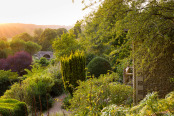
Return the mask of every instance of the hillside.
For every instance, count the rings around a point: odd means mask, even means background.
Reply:
[[[43,29],[48,28],[55,29],[62,28],[66,28],[68,31],[71,27],[72,29],[72,26],[68,26],[54,25],[41,25],[29,24],[13,23],[8,23],[4,24],[0,24],[0,37],[5,37],[10,38],[16,35],[21,33],[26,32],[32,35],[34,30],[38,28],[42,28]]]

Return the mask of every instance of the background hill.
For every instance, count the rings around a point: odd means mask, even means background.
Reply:
[[[0,37],[5,37],[10,38],[16,35],[21,33],[26,32],[32,35],[34,30],[38,28],[46,29],[47,28],[56,29],[60,28],[64,28],[68,30],[74,26],[69,26],[53,25],[41,25],[29,24],[13,23],[7,23],[5,24],[0,24]]]

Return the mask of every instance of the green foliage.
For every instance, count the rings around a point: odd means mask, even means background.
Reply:
[[[76,38],[75,40],[75,35],[67,33],[65,33],[61,35],[61,38],[57,38],[53,43],[53,48],[55,52],[56,57],[59,59],[62,57],[69,56],[70,56],[71,52],[73,52],[73,54],[76,50],[80,49],[80,46],[78,44]]]
[[[8,71],[0,70],[0,89],[1,87],[0,92],[0,96],[3,95],[6,90],[10,88],[9,87],[15,82],[18,81],[18,74],[15,72]]]
[[[25,41],[24,40],[16,39],[14,41],[13,39],[10,43],[10,47],[14,54],[15,53],[20,51],[24,51],[25,49]]]
[[[43,29],[39,28],[38,28],[34,30],[34,34],[33,41],[37,43],[39,43],[39,39],[43,31]]]
[[[51,79],[51,74],[49,73],[45,70],[38,67],[33,67],[33,68],[30,72],[28,69],[28,73],[29,74],[25,75],[26,79],[21,82],[21,84],[15,83],[17,84],[12,85],[10,90],[7,90],[2,97],[3,98],[11,98],[16,99],[22,101],[24,101],[32,110],[35,109],[35,108],[40,110],[40,104],[42,104],[42,110],[46,110],[47,108],[47,100],[48,102],[48,106],[50,107],[52,103],[52,101],[49,93],[51,92],[51,89],[54,84],[54,81],[52,77]],[[34,104],[36,105],[33,105]]]
[[[145,98],[139,102],[140,103],[135,106],[131,107],[131,108],[123,106],[111,105],[107,107],[103,108],[102,112],[102,116],[111,116],[109,115],[116,116],[144,116],[148,115],[148,116],[152,115],[159,116],[170,116],[174,115],[174,92],[169,92],[171,93],[167,94],[165,98],[161,99],[158,98],[158,96],[157,92],[154,92],[152,93],[147,94]]]
[[[165,99],[158,99],[158,95],[157,92],[152,92],[154,93],[147,94],[145,98],[137,105],[131,108],[129,113],[132,114],[140,113],[139,114],[140,116],[149,115],[155,114],[158,115],[171,114],[169,115],[174,114],[174,108],[173,110],[174,102],[174,92],[172,92],[167,95]]]
[[[36,53],[41,50],[41,46],[33,42],[29,41],[28,40],[25,44],[25,51],[29,53],[30,55],[34,55]]]
[[[119,105],[123,104],[126,105],[131,104],[127,102],[131,99],[132,99],[133,90],[132,89],[130,86],[122,85],[113,81],[118,79],[118,75],[115,73],[110,74],[112,75],[107,75],[101,76],[97,79],[98,78],[89,79],[86,81],[82,82],[80,81],[76,91],[73,93],[73,97],[70,101],[71,106],[70,106],[72,111],[76,114],[81,115],[100,115],[100,111],[105,107],[111,104],[115,104]]]
[[[72,96],[70,94],[66,96],[63,101],[63,105],[61,107],[64,109],[69,109],[69,108],[71,104],[70,103],[71,98],[72,100]]]
[[[48,66],[49,65],[49,61],[46,59],[48,58],[42,57],[38,60],[38,63],[42,66]]]
[[[88,73],[89,71],[90,75],[94,75],[95,77],[99,77],[101,73],[102,74],[105,74],[109,71],[111,70],[111,66],[109,62],[105,59],[101,57],[96,57],[90,61],[87,67],[88,69]]]
[[[72,95],[72,94],[74,90],[78,85],[77,81],[79,80],[84,81],[86,79],[85,62],[85,57],[83,53],[77,52],[74,55],[73,53],[68,57],[66,57],[61,60],[61,67],[62,77],[64,84],[65,89],[69,91],[71,95]]]
[[[10,46],[8,42],[0,39],[0,59],[3,58],[7,58],[8,54],[10,54]]]
[[[8,55],[7,54],[4,50],[0,50],[0,59],[3,59],[1,58],[6,59]]]
[[[96,57],[96,55],[91,53],[87,53],[86,58],[86,65],[88,65],[91,60]]]
[[[33,41],[33,37],[27,33],[22,33],[18,35],[17,35],[12,38],[12,40],[21,39],[19,40],[24,40],[25,42],[29,41]]]
[[[58,36],[56,32],[56,30],[47,28],[47,29],[44,30],[40,36],[39,41],[39,42],[42,47],[42,51],[48,51],[52,50],[52,43],[57,36]]]
[[[24,116],[28,115],[27,108],[26,104],[23,102],[18,101],[13,99],[0,99],[0,115],[7,116]]]
[[[81,32],[81,23],[83,22],[77,21],[74,27],[73,28],[73,33],[75,34],[76,38],[78,38],[78,34],[82,33]]]
[[[128,109],[122,106],[112,105],[110,105],[102,109],[101,113],[103,114],[100,116],[126,116],[126,114],[128,110]]]
[[[51,96],[54,96],[52,97],[57,96],[58,96],[62,94],[64,92],[64,88],[63,83],[62,76],[60,68],[60,65],[58,64],[54,64],[56,65],[49,66],[48,70],[47,68],[48,71],[47,72],[51,74],[52,75],[50,75],[52,79],[53,77],[54,83],[54,84],[51,89],[51,93],[50,91]]]

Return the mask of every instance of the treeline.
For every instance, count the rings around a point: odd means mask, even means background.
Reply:
[[[12,38],[12,37],[21,33],[27,32],[28,33],[31,35],[33,35],[34,31],[34,30],[39,28],[44,29],[48,28],[53,29],[64,28],[68,30],[71,28],[72,28],[72,26],[68,26],[52,25],[38,25],[30,24],[14,23],[8,23],[4,24],[1,24],[0,27],[0,37],[3,37]]]

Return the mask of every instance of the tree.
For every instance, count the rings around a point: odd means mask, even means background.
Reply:
[[[108,55],[114,50],[118,48],[124,44],[127,40],[126,35],[125,33],[120,33],[122,34],[117,35],[117,29],[116,24],[125,17],[129,8],[126,4],[122,3],[125,1],[121,0],[105,0],[99,7],[97,11],[92,13],[87,18],[86,16],[85,22],[84,31],[82,34],[84,38],[87,42],[84,42],[85,45],[89,53],[93,52],[95,54],[100,56],[105,55],[105,56]]]
[[[41,46],[36,43],[29,41],[25,43],[25,50],[23,50],[27,52],[31,55],[35,55],[34,54],[41,50]]]
[[[64,28],[60,28],[56,30],[57,35],[58,35],[60,38],[63,33],[67,33],[68,31]]]
[[[77,52],[73,54],[73,52],[69,57],[65,57],[61,60],[61,64],[62,80],[63,80],[65,89],[69,91],[72,96],[73,94],[73,92],[78,85],[78,80],[84,81],[86,79],[86,75],[85,66],[86,66],[85,59],[86,61],[84,54],[79,52]]]
[[[53,43],[53,48],[55,52],[55,54],[59,60],[61,57],[68,56],[66,57],[70,56],[71,53],[75,53],[76,50],[80,49],[80,46],[79,46],[77,41],[75,37],[75,35],[67,33],[63,33],[65,34],[62,34],[61,38],[57,38]]]
[[[53,29],[48,29],[50,28],[46,29],[45,29],[43,33],[41,35],[39,40],[39,44],[43,47],[42,48],[43,51],[52,50],[52,44],[53,40],[57,37],[57,34],[55,30]]]
[[[173,56],[174,52],[174,43],[173,45],[174,39],[174,18],[173,16],[174,2],[173,0],[163,1],[159,1],[153,0],[146,3],[143,1],[132,2],[130,11],[129,12],[125,19],[118,23],[120,26],[122,23],[122,27],[129,29],[128,33],[128,37],[132,39],[133,43],[134,53],[133,51],[134,61],[134,65],[136,70],[135,73],[138,76],[143,76],[145,80],[144,85],[145,93],[154,91],[154,87],[161,97],[164,97],[167,93],[173,90],[174,84],[174,83],[170,81],[170,77],[171,79],[174,72],[173,70],[171,70],[174,66]],[[146,4],[145,6],[143,5]]]
[[[73,32],[76,36],[76,38],[78,38],[78,34],[82,33],[81,32],[81,22],[79,21],[78,20],[73,28]]]
[[[22,33],[18,35],[17,35],[12,38],[12,40],[20,39],[25,41],[25,42],[29,41],[33,41],[33,37],[27,33]]]
[[[2,40],[0,40],[0,59],[3,58],[7,58],[8,55],[10,50],[9,45],[10,44],[6,41]]]
[[[20,51],[24,51],[25,49],[25,41],[24,40],[16,39],[17,40],[12,40],[10,43],[11,51],[12,49],[13,53],[19,52]]]
[[[0,37],[0,40],[6,41],[9,40],[5,37]]]
[[[0,61],[1,67],[0,65],[0,70],[11,70],[13,72],[17,72],[20,76],[24,74],[25,74],[25,73],[24,69],[28,69],[32,68],[30,66],[32,62],[32,56],[28,53],[23,51],[21,52],[14,53],[16,54],[13,56],[8,56],[8,58],[6,59],[1,59]]]
[[[34,34],[33,41],[37,43],[39,42],[39,39],[43,31],[43,29],[39,28],[34,30]]]

